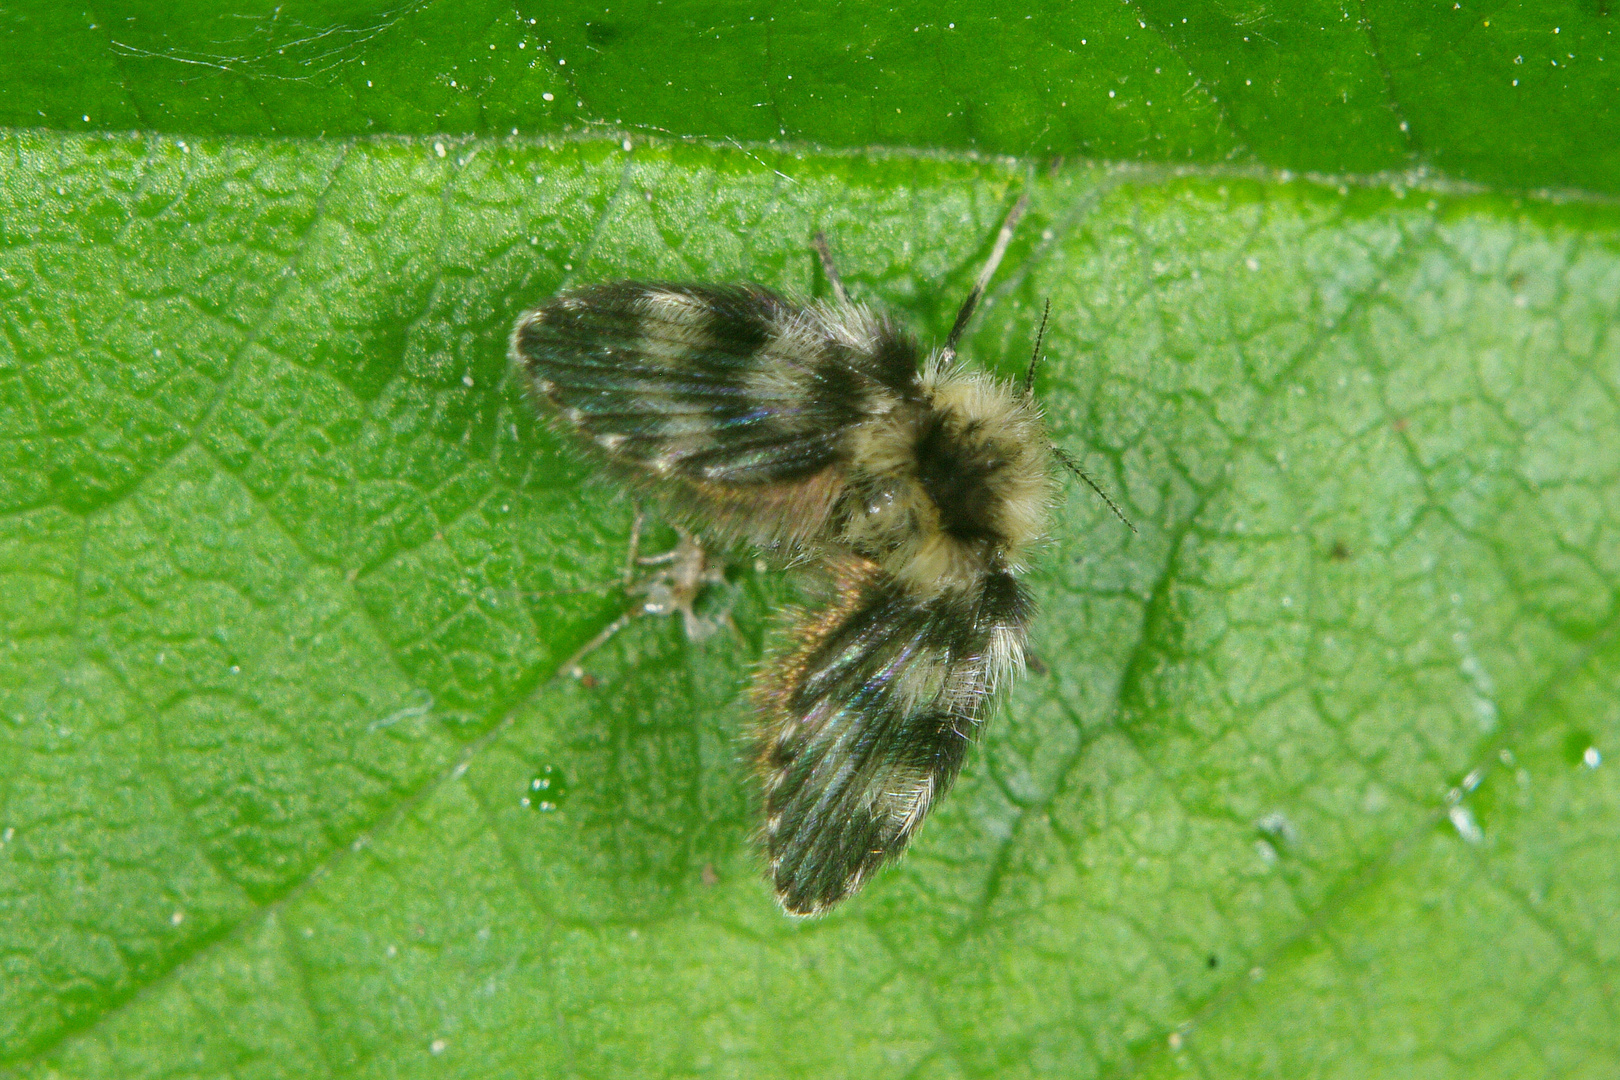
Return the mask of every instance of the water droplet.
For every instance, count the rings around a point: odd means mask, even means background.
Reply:
[[[529,780],[525,794],[520,801],[521,806],[543,812],[556,811],[567,794],[567,785],[561,771],[550,765],[545,765]]]
[[[1464,806],[1458,805],[1451,808],[1448,815],[1459,836],[1466,842],[1472,844],[1480,844],[1485,840],[1483,831],[1469,809]]]

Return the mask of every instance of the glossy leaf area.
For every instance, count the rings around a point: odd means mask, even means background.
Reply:
[[[1620,833],[1620,214],[1603,206],[1125,169],[1042,172],[949,158],[478,140],[281,141],[10,134],[0,156],[0,911],[0,1054],[15,1076],[1180,1076],[1605,1076],[1618,1056]],[[899,310],[933,341],[942,337],[1006,207],[1025,188],[1034,202],[964,352],[1009,377],[1021,373],[1043,301],[1053,302],[1039,389],[1057,439],[1118,499],[1142,531],[1133,537],[1088,490],[1073,487],[1032,580],[1044,608],[1034,642],[1048,672],[1023,680],[909,857],[823,921],[785,920],[760,877],[738,735],[749,719],[741,693],[793,580],[742,558],[708,604],[736,627],[692,644],[674,620],[643,619],[586,662],[592,684],[538,685],[631,601],[616,589],[633,511],[536,418],[505,374],[504,339],[515,314],[567,284],[628,276],[753,280],[824,293],[808,239],[826,229],[853,292]]]
[[[86,9],[44,0],[23,0],[0,15],[0,124],[61,129],[316,136],[391,134],[528,135],[618,127],[649,133],[749,142],[779,140],[833,147],[900,146],[1157,162],[1242,162],[1338,174],[1433,168],[1449,176],[1517,189],[1552,187],[1620,194],[1620,40],[1609,0],[1490,2],[1179,0],[1044,0],[1032,3],[773,4],[752,0],[234,0],[182,8],[153,0],[115,0]]]

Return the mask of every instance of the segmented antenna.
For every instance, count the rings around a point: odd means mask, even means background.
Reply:
[[[1051,449],[1055,457],[1067,468],[1087,484],[1107,505],[1118,518],[1135,534],[1139,534],[1137,529],[1110,497],[1088,474],[1084,472],[1067,452],[1054,444]]]
[[[1043,309],[1043,314],[1029,364],[1022,385],[1022,392],[1025,397],[1031,397],[1033,390],[1033,385],[1041,353],[1041,349],[1050,309],[1050,298],[1045,301]]]
[[[1028,193],[1020,197],[1006,217],[998,234],[989,257],[972,290],[962,306],[941,352],[941,363],[947,365],[953,362],[957,353],[957,345],[989,281],[1005,254],[1016,226],[1028,205]]]

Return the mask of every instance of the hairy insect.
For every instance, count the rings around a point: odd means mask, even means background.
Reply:
[[[820,566],[831,588],[824,605],[792,614],[787,641],[757,675],[753,754],[764,809],[763,842],[780,903],[792,915],[816,915],[855,891],[873,870],[902,851],[934,802],[950,788],[1001,690],[1022,667],[1034,605],[1020,577],[1057,496],[1053,462],[1080,471],[1049,442],[1032,390],[1040,343],[1019,385],[959,365],[957,344],[1026,204],[1022,198],[1009,214],[944,346],[928,353],[890,316],[849,300],[820,234],[814,239],[835,298],[830,303],[791,299],[761,286],[621,282],[566,291],[518,319],[510,348],[535,397],[549,404],[599,461],[635,488],[658,498],[680,522],[713,542],[750,544],[791,564]]]

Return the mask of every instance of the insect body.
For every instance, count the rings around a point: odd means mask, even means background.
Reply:
[[[1022,200],[1001,229],[991,257],[944,347],[929,354],[891,318],[849,301],[818,235],[835,302],[801,302],[758,286],[624,282],[567,291],[518,319],[510,349],[533,389],[615,474],[663,501],[683,523],[717,542],[747,542],[791,562],[820,564],[833,585],[829,602],[795,617],[787,643],[758,674],[754,759],[762,791],[764,844],[780,902],[790,914],[817,914],[856,890],[871,871],[901,851],[935,800],[951,786],[999,691],[1021,667],[1033,604],[1019,578],[1028,549],[1043,536],[1054,491],[1051,448],[1029,386],[1005,383],[957,364],[956,343],[1011,234]]]

